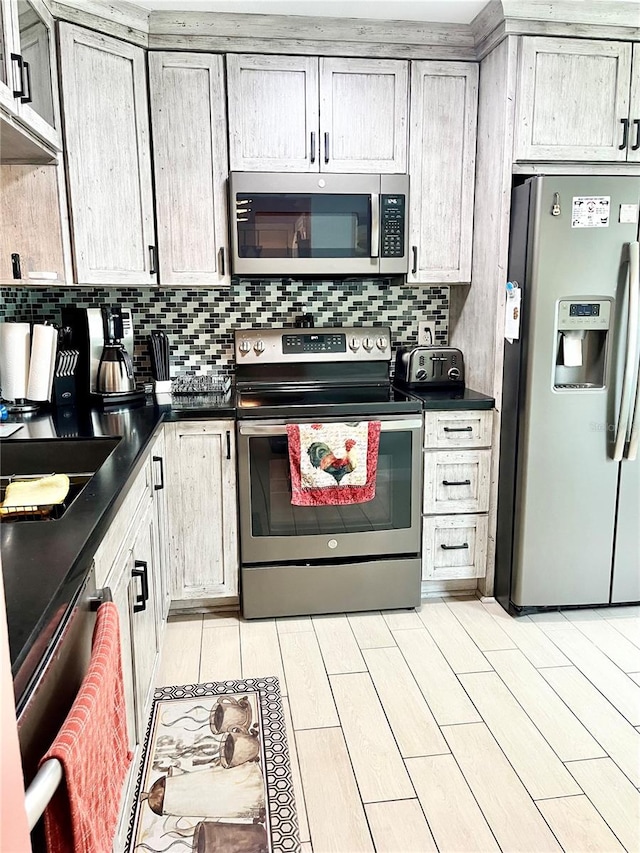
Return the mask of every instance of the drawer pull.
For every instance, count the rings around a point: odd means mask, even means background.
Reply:
[[[444,432],[472,432],[473,428],[472,426],[460,427],[446,427],[446,425],[443,429]]]
[[[468,549],[469,547],[468,543],[464,543],[459,545],[451,545],[441,544],[441,548],[444,550],[457,550]]]
[[[459,481],[453,481],[443,480],[442,483],[445,486],[466,486],[471,485],[470,479]]]

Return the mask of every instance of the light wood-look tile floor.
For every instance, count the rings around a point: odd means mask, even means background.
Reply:
[[[640,607],[585,610],[512,618],[493,600],[455,599],[425,601],[418,610],[248,621],[235,615],[179,617],[169,621],[157,683],[161,685],[272,675],[279,677],[285,706],[303,853],[404,853],[478,851],[640,851]]]

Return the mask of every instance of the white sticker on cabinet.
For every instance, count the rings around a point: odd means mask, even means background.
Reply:
[[[636,224],[638,221],[638,204],[620,204],[619,217],[619,224]]]
[[[609,227],[610,214],[610,197],[600,196],[584,196],[580,197],[573,197],[572,204],[572,215],[571,228],[579,228]]]

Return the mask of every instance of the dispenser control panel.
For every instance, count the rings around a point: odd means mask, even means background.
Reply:
[[[608,330],[610,326],[611,300],[584,299],[586,300],[561,300],[558,304],[558,330]]]

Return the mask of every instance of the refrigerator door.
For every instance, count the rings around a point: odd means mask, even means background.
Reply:
[[[611,603],[624,603],[640,601],[640,461],[625,461],[621,466],[621,471],[615,544],[611,597]]]
[[[637,239],[637,223],[620,223],[620,205],[637,205],[640,198],[640,177],[546,177],[532,179],[531,212],[523,330],[527,340],[527,357],[521,372],[520,416],[513,535],[511,602],[517,607],[609,604],[619,468],[612,458],[612,443],[619,404],[624,342],[618,330],[627,328],[623,310],[627,282],[626,245]],[[611,328],[608,339],[604,388],[556,389],[554,379],[558,340],[556,318],[560,299],[613,299]],[[576,227],[574,201],[594,197],[610,198],[610,215],[604,227]],[[560,205],[560,215],[552,215],[556,203]]]

